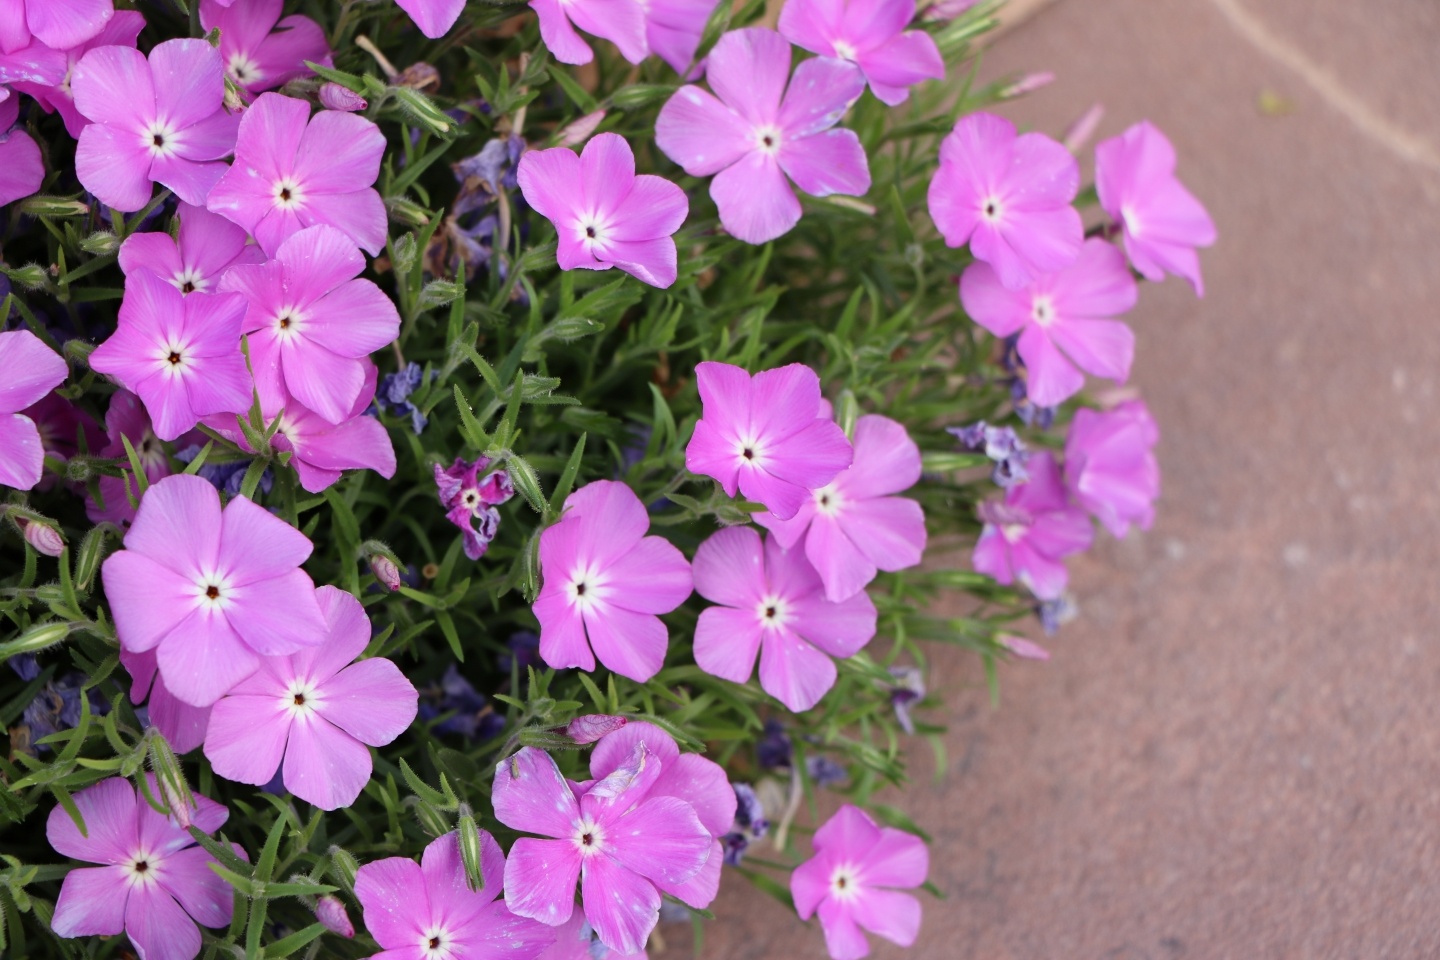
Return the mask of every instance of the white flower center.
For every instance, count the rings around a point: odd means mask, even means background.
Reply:
[[[1056,312],[1052,298],[1047,295],[1038,295],[1033,298],[1032,305],[1032,320],[1042,327],[1048,327],[1056,318]]]
[[[763,153],[770,155],[778,153],[782,143],[782,132],[778,127],[772,125],[755,128],[754,135],[757,148]]]
[[[168,121],[157,119],[148,126],[142,135],[142,141],[149,154],[153,157],[168,157],[174,154],[181,141],[181,136]]]
[[[981,216],[983,221],[990,224],[998,223],[1002,219],[1004,208],[1000,198],[993,196],[988,196],[981,202]]]
[[[125,875],[125,881],[128,887],[153,887],[157,882],[157,876],[161,862],[149,851],[142,849],[134,852],[129,860],[121,865]]]
[[[194,292],[206,292],[210,286],[210,281],[194,267],[185,267],[171,277],[170,282],[185,295]]]
[[[845,863],[836,866],[831,874],[829,882],[829,891],[831,898],[844,901],[855,898],[860,890],[857,870],[852,864]]]
[[[761,626],[766,629],[778,629],[788,623],[791,618],[791,613],[785,600],[779,596],[771,594],[763,597],[756,606],[755,610]]]
[[[741,436],[736,441],[735,452],[740,461],[740,467],[763,467],[766,459],[766,447],[758,437],[749,437]]]
[[[304,317],[296,308],[287,306],[280,309],[274,319],[275,334],[280,343],[286,343],[300,336],[304,327]]]
[[[1137,237],[1142,233],[1140,220],[1134,209],[1128,206],[1122,206],[1120,216],[1123,222],[1125,228],[1131,236]]]
[[[290,715],[291,719],[302,719],[311,717],[321,703],[322,697],[318,689],[311,680],[296,678],[291,682],[282,698],[283,707]]]
[[[208,613],[216,614],[223,613],[230,603],[233,595],[233,588],[227,578],[217,573],[203,573],[194,583],[195,593],[199,607]]]
[[[263,73],[256,62],[247,54],[242,52],[237,52],[230,57],[227,67],[227,72],[237,85],[242,86],[251,85],[263,79]]]
[[[437,924],[422,931],[419,945],[422,957],[426,960],[451,960],[457,956],[453,949],[456,944],[450,932],[442,925]]]
[[[843,499],[839,491],[833,483],[812,491],[817,512],[822,516],[833,517],[839,513],[843,505]]]
[[[849,61],[854,61],[857,56],[857,52],[854,46],[848,42],[843,40],[835,40],[832,45],[835,56],[841,59]]]
[[[273,198],[276,208],[287,210],[300,208],[304,202],[304,193],[299,183],[293,177],[283,177],[274,184],[273,191]]]
[[[604,848],[604,833],[601,827],[591,819],[585,818],[575,825],[575,831],[572,835],[572,840],[582,857],[589,857],[600,853]]]
[[[564,591],[572,606],[577,608],[581,613],[602,602],[608,594],[608,579],[593,563],[573,569],[564,585]]]
[[[157,363],[162,375],[168,378],[179,378],[187,375],[194,361],[189,352],[189,344],[178,339],[174,339],[163,342],[156,354]]]
[[[1000,527],[999,529],[1007,543],[1012,544],[1016,543],[1024,538],[1029,528],[1028,525],[1020,524],[1008,524]]]

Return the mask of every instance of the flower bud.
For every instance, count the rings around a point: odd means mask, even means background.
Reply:
[[[37,552],[50,557],[60,557],[66,546],[64,539],[54,527],[39,521],[17,518],[25,540]]]
[[[410,86],[398,86],[392,89],[395,100],[412,123],[423,128],[436,135],[447,137],[453,135],[455,123],[445,112],[426,96]]]
[[[315,912],[316,919],[329,931],[345,938],[353,938],[355,931],[342,901],[333,895],[328,894],[318,897]]]
[[[405,799],[405,805],[411,807],[418,823],[423,831],[432,837],[439,837],[451,831],[452,827],[446,815],[432,804],[418,797],[412,796]]]
[[[40,265],[32,263],[18,268],[5,268],[4,272],[12,282],[28,290],[42,289],[47,284],[48,280],[47,272]]]
[[[1002,99],[1013,99],[1035,91],[1048,85],[1054,81],[1055,75],[1050,72],[1035,72],[1023,76],[1015,82],[1001,89],[998,96]]]
[[[71,631],[72,624],[65,622],[48,622],[31,628],[16,639],[0,646],[0,652],[8,656],[13,656],[18,654],[39,652],[63,641]]]
[[[401,577],[398,567],[390,558],[383,555],[377,554],[371,558],[370,563],[372,573],[380,584],[392,592],[397,591],[401,585]]]
[[[114,233],[107,231],[97,231],[82,240],[80,246],[84,252],[99,256],[115,253],[119,248],[120,240]]]
[[[677,87],[673,85],[649,84],[632,84],[617,90],[609,100],[618,108],[624,110],[636,109],[669,97],[674,93]]]
[[[620,729],[629,721],[626,717],[596,714],[578,717],[572,720],[566,728],[566,735],[579,744],[587,744],[595,742],[603,737]]]
[[[337,846],[331,846],[328,851],[330,862],[329,874],[331,878],[347,892],[353,893],[354,887],[359,866],[354,856],[347,851]]]
[[[606,116],[606,111],[600,110],[586,115],[570,123],[560,130],[558,136],[558,146],[573,147],[583,144],[593,133]]]
[[[91,212],[88,204],[77,200],[71,200],[58,197],[38,195],[22,201],[20,205],[21,213],[28,216],[47,217],[85,216]]]
[[[1034,642],[1019,636],[1007,634],[997,634],[996,641],[1016,656],[1025,659],[1045,661],[1049,659],[1050,655],[1046,649]]]
[[[105,555],[105,540],[107,534],[115,529],[111,524],[105,523],[92,528],[83,539],[78,553],[75,574],[76,585],[83,591],[89,589]]]
[[[481,889],[485,882],[483,872],[480,832],[468,806],[462,804],[460,816],[457,823],[457,839],[469,889],[473,891]]]
[[[188,828],[192,821],[192,812],[198,806],[185,778],[179,762],[168,742],[157,728],[151,727],[145,732],[149,743],[149,758],[156,786],[169,811],[171,818],[183,829]]]
[[[422,62],[417,62],[405,68],[393,81],[396,85],[426,92],[432,92],[439,89],[441,79],[438,70],[432,65]]]
[[[1094,133],[1105,113],[1103,105],[1097,103],[1092,106],[1079,117],[1067,128],[1062,137],[1062,144],[1073,153],[1078,153],[1085,145]]]
[[[430,212],[418,204],[402,197],[392,197],[386,199],[386,204],[391,217],[398,221],[416,227],[426,227],[431,219]]]
[[[332,82],[326,82],[319,88],[318,97],[321,104],[328,109],[345,112],[357,112],[365,110],[369,103],[357,93],[339,84]]]

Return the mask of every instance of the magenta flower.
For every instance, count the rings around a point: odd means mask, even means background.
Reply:
[[[61,51],[81,45],[98,35],[115,14],[112,0],[7,0],[5,14],[0,20],[0,41],[7,52],[28,44],[32,37],[53,50]]]
[[[1066,438],[1065,457],[1065,476],[1067,487],[1081,505],[1101,522],[1115,537],[1124,538],[1133,522],[1143,530],[1150,529],[1154,516],[1154,500],[1159,496],[1161,475],[1153,449],[1159,438],[1159,429],[1143,401],[1131,400],[1107,412],[1084,409],[1077,411]]]
[[[1167,273],[1186,278],[1199,296],[1203,296],[1203,278],[1196,248],[1212,246],[1217,236],[1215,225],[1204,207],[1175,176],[1176,154],[1168,138],[1148,121],[1141,121],[1121,135],[1101,142],[1096,148],[1096,185],[1103,210],[1122,227],[1125,250],[1135,268],[1149,280],[1158,281]]]
[[[440,503],[447,508],[446,518],[462,531],[466,556],[474,561],[483,556],[498,530],[500,516],[496,507],[508,501],[514,494],[513,482],[503,466],[491,472],[481,480],[480,475],[490,468],[491,461],[484,457],[480,457],[471,464],[457,457],[450,468],[443,468],[438,464],[433,465],[433,474]]]
[[[142,269],[127,277],[117,330],[92,353],[89,362],[93,370],[109,375],[140,398],[150,416],[157,436],[168,442],[191,428],[205,415],[248,410],[252,399],[251,381],[239,343],[245,300],[235,295],[186,296],[155,273]]]
[[[224,74],[218,50],[200,39],[174,39],[155,46],[148,61],[138,50],[117,46],[101,47],[86,53],[71,73],[76,108],[91,122],[80,134],[75,161],[79,181],[102,202],[119,211],[137,211],[151,199],[153,181],[164,185],[185,202],[200,206],[227,168],[220,160],[234,150],[239,119],[224,108]]]
[[[377,256],[386,243],[386,215],[383,202],[372,186],[377,177],[386,142],[375,123],[353,114],[322,110],[311,120],[306,102],[266,92],[247,110],[239,126],[235,162],[210,193],[208,208],[247,229],[267,254],[273,257],[285,239],[312,224],[328,224],[344,233],[369,254]]]
[[[543,585],[532,608],[541,626],[539,654],[550,667],[594,670],[596,657],[608,669],[641,683],[650,679],[663,665],[669,634],[657,614],[668,613],[685,601],[692,591],[691,568],[679,550],[659,536],[646,536],[650,517],[634,492],[623,483],[603,480],[590,483],[568,496],[561,521],[545,529],[540,536],[539,555]]]
[[[437,39],[443,36],[454,26],[465,6],[465,0],[396,0],[397,5],[408,14],[423,34],[430,39]]]
[[[313,19],[297,14],[281,18],[284,0],[200,0],[200,19],[204,31],[220,30],[220,53],[227,73],[237,86],[252,95],[277,88],[292,79],[313,75],[305,61],[334,66],[323,29]]]
[[[572,912],[571,919],[554,928],[556,942],[539,956],[536,960],[597,960],[649,960],[648,952],[642,949],[632,954],[624,954],[612,950],[596,939],[594,931],[581,912]]]
[[[1026,392],[1030,401],[1041,407],[1055,407],[1080,391],[1085,383],[1081,370],[1122,383],[1128,378],[1134,350],[1134,334],[1125,323],[1111,319],[1132,309],[1138,297],[1138,288],[1120,250],[1100,238],[1086,240],[1075,262],[1053,273],[1039,275],[1029,286],[1015,291],[1004,286],[990,264],[976,262],[966,269],[960,283],[960,297],[967,313],[982,327],[999,337],[1018,336],[1018,351],[1027,371]]]
[[[67,74],[67,57],[63,51],[54,50],[33,38],[23,21],[12,17],[8,20],[0,16],[0,84],[6,85],[22,83],[53,87],[65,81]],[[0,86],[7,97],[10,91],[7,86]],[[14,14],[14,5],[6,8],[9,13]]]
[[[864,930],[904,947],[912,946],[918,934],[922,909],[916,897],[898,891],[923,885],[929,866],[928,851],[922,839],[897,829],[878,826],[865,812],[847,803],[816,832],[812,841],[815,855],[792,871],[790,886],[799,917],[807,920],[818,912],[831,960],[859,960],[870,953]]]
[[[0,485],[28,491],[39,483],[43,473],[44,450],[40,433],[34,420],[20,412],[41,400],[64,381],[70,372],[63,358],[27,329],[0,333]]]
[[[586,64],[594,58],[592,48],[575,32],[577,27],[593,35],[613,42],[628,61],[638,65],[647,55],[645,8],[639,0],[529,0],[529,5],[536,13],[543,43],[558,62],[570,64]]]
[[[853,454],[849,440],[834,422],[821,416],[821,399],[818,376],[809,367],[797,363],[751,375],[734,365],[707,361],[696,366],[696,379],[702,403],[702,415],[686,448],[686,466],[691,472],[711,477],[733,498],[739,490],[746,498],[761,503],[779,519],[791,519],[811,496],[810,491],[825,486],[852,463]]]
[[[327,81],[321,85],[317,97],[323,107],[344,112],[355,112],[364,111],[368,106],[368,102],[358,94],[348,88],[336,83]]]
[[[703,65],[697,65],[695,70],[687,74],[687,70],[694,59],[705,27],[710,16],[718,5],[717,0],[649,0],[643,5],[646,21],[646,38],[649,49],[685,78],[694,80],[703,72]]]
[[[228,220],[205,209],[181,202],[175,214],[180,226],[177,239],[162,231],[134,233],[121,244],[118,257],[119,266],[127,275],[141,269],[148,270],[167,280],[184,294],[195,292],[216,292],[220,279],[231,266],[241,263],[264,263],[266,258],[259,247],[251,244],[245,231]]]
[[[662,107],[656,123],[656,144],[691,176],[715,175],[709,188],[726,231],[742,240],[759,245],[784,234],[798,222],[802,209],[786,177],[807,194],[821,197],[833,194],[863,195],[871,185],[865,152],[853,130],[833,129],[864,89],[864,76],[854,65],[824,57],[802,62],[786,88],[791,59],[789,42],[770,29],[755,27],[725,33],[707,58],[707,80],[715,95],[691,85],[680,88]]]
[[[708,673],[738,683],[748,682],[759,654],[761,687],[796,713],[812,708],[834,684],[837,673],[832,657],[849,658],[869,642],[875,634],[877,615],[873,602],[863,590],[838,603],[826,601],[819,575],[800,551],[785,551],[773,535],[764,543],[752,527],[729,527],[712,534],[695,552],[694,571],[697,593],[720,605],[704,609],[695,628],[694,651],[696,663]]]
[[[122,438],[128,439],[138,458],[148,481],[153,483],[171,474],[170,460],[163,445],[155,434],[149,417],[141,401],[135,394],[123,389],[112,395],[105,420],[106,442],[98,451],[99,456],[125,460],[127,456]],[[103,476],[98,481],[100,494],[104,502],[103,511],[95,501],[87,499],[87,516],[94,522],[108,521],[123,526],[133,521],[136,511],[126,494],[126,479],[118,477]],[[130,493],[138,497],[139,491],[133,478],[129,482]]]
[[[227,927],[232,917],[234,892],[227,881],[208,867],[217,861],[172,819],[154,811],[124,778],[112,777],[78,792],[73,798],[86,824],[84,835],[63,807],[57,806],[49,814],[46,833],[50,844],[59,854],[100,866],[72,869],[65,877],[50,926],[57,937],[113,936],[124,931],[140,956],[162,960],[192,960],[199,952],[203,941],[196,923],[209,927]],[[190,812],[191,823],[207,834],[216,831],[229,817],[226,807],[196,794],[197,808]],[[151,795],[160,796],[153,775],[149,774]],[[237,855],[245,855],[238,845],[232,845]]]
[[[289,655],[264,657],[257,671],[234,686],[214,704],[203,751],[217,774],[233,781],[262,785],[272,780],[283,759],[284,786],[294,795],[327,811],[353,804],[372,774],[372,759],[366,745],[382,746],[395,740],[417,716],[418,693],[392,661],[380,657],[356,661],[371,639],[370,622],[358,599],[332,586],[323,586],[315,593],[328,628],[321,644]]]
[[[905,30],[915,16],[915,0],[787,0],[778,21],[779,32],[794,44],[824,57],[831,57],[855,63],[864,74],[876,98],[891,106],[908,99],[908,87],[927,79],[944,79],[945,65],[934,40],[922,30]]]
[[[46,112],[58,111],[61,115],[68,133],[77,140],[88,121],[76,107],[70,81],[74,68],[89,50],[106,46],[136,47],[139,33],[145,26],[144,16],[136,10],[122,10],[116,12],[95,37],[79,45],[65,50],[60,54],[63,64],[63,77],[53,83],[22,81],[13,84],[13,89],[31,95]]]
[[[38,430],[45,457],[65,463],[80,450],[80,439],[83,435],[85,450],[97,451],[104,443],[103,432],[95,421],[86,411],[58,393],[52,392],[19,413],[30,419]],[[51,489],[62,481],[58,472],[42,477],[36,489],[43,491]],[[73,485],[77,492],[81,486]]]
[[[639,952],[658,919],[662,891],[683,885],[701,871],[714,851],[714,838],[690,804],[674,796],[653,794],[654,785],[664,772],[664,762],[641,743],[603,778],[573,788],[547,753],[527,746],[497,764],[492,799],[497,820],[514,829],[550,839],[523,837],[514,842],[505,869],[505,899],[511,911],[553,927],[562,925],[573,915],[575,883],[579,880],[584,914],[604,945],[623,954]]]
[[[44,164],[39,147],[28,133],[15,127],[18,119],[19,97],[12,95],[0,103],[0,205],[8,204],[36,193],[44,181]]]
[[[383,960],[534,960],[554,942],[555,934],[549,927],[513,914],[498,896],[507,865],[499,845],[487,831],[479,831],[483,885],[476,891],[469,890],[456,832],[448,833],[432,841],[424,850],[420,865],[407,858],[393,857],[363,865],[356,874],[355,895],[362,907],[365,926],[385,952],[374,956]]]
[[[235,497],[222,510],[217,490],[206,480],[192,475],[172,475],[149,487],[125,541],[125,548],[106,559],[101,572],[121,646],[134,653],[156,650],[159,671],[175,696],[192,706],[207,707],[259,668],[263,656],[285,656],[325,642],[326,620],[317,602],[312,580],[298,566],[311,554],[312,544],[303,534],[244,497]]]
[[[878,570],[895,571],[919,564],[927,540],[924,515],[919,503],[909,498],[893,496],[917,483],[921,474],[920,451],[901,424],[879,415],[867,415],[856,421],[853,464],[825,486],[815,489],[791,519],[782,520],[767,512],[754,515],[754,521],[770,530],[780,546],[790,551],[803,539],[805,555],[824,583],[826,598],[837,603],[858,594],[876,575]]]
[[[604,270],[614,266],[655,287],[666,288],[674,283],[677,273],[677,255],[673,235],[688,214],[688,201],[680,187],[658,176],[635,174],[634,155],[628,143],[616,133],[602,133],[588,142],[579,156],[565,147],[525,152],[518,166],[518,181],[526,201],[555,225],[558,235],[557,259],[561,268]]]
[[[985,524],[972,556],[975,569],[1006,585],[1021,581],[1041,600],[1054,600],[1062,594],[1068,579],[1063,557],[1089,549],[1094,531],[1084,511],[1070,503],[1058,467],[1050,452],[1035,452],[1027,464],[1031,479],[1008,489],[1003,503],[988,501],[980,506],[980,515]]]
[[[249,303],[242,330],[248,335],[251,368],[262,396],[280,398],[282,388],[332,425],[346,421],[360,396],[366,381],[366,359],[370,353],[396,340],[401,320],[393,303],[371,280],[357,279],[366,261],[349,237],[328,225],[305,228],[282,242],[269,263],[235,265],[225,274],[220,289],[241,293]]]
[[[949,246],[958,247],[968,243],[975,257],[992,265],[1004,287],[1019,290],[1038,275],[1059,270],[1074,261],[1083,243],[1083,228],[1080,215],[1071,204],[1079,188],[1079,166],[1067,149],[1042,133],[1017,134],[1011,121],[988,113],[975,113],[962,118],[942,142],[939,167],[931,182],[928,195],[930,215]]]
[[[164,736],[171,747],[177,754],[183,754],[200,746],[204,741],[213,707],[194,707],[176,698],[165,684],[158,672],[157,657],[153,650],[142,653],[134,653],[122,648],[118,654],[122,665],[131,675],[130,697],[132,704],[139,704],[149,695],[148,712],[149,720]]]

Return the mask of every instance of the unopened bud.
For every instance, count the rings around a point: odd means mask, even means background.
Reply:
[[[17,521],[21,527],[24,538],[31,547],[41,554],[52,557],[60,557],[66,546],[63,538],[55,528],[42,522],[20,518]]]
[[[35,653],[62,642],[72,630],[72,624],[65,622],[49,622],[33,627],[16,639],[0,646],[0,652],[7,657],[25,653]]]
[[[472,892],[481,889],[485,883],[482,864],[481,835],[474,818],[468,807],[462,804],[461,813],[457,823],[457,839],[466,876],[467,884]]]
[[[454,121],[430,99],[415,89],[407,86],[396,86],[393,90],[395,100],[413,123],[436,135],[447,137],[452,136],[456,125]]]
[[[339,84],[332,82],[325,82],[319,89],[318,96],[320,103],[327,109],[346,112],[357,112],[365,110],[369,103],[357,93]]]
[[[1020,636],[1005,634],[997,634],[996,641],[1016,656],[1025,659],[1044,661],[1049,659],[1050,655],[1048,651],[1040,645]]]
[[[609,100],[618,108],[624,110],[636,109],[669,97],[674,93],[677,87],[673,85],[645,84],[632,84],[617,90]]]
[[[387,198],[386,203],[390,216],[397,221],[415,227],[424,227],[429,224],[432,217],[431,213],[419,204],[402,197]]]
[[[412,796],[405,799],[405,804],[411,808],[421,828],[432,837],[439,837],[451,831],[452,828],[447,816],[432,804],[418,797]]]
[[[345,938],[353,938],[355,931],[342,901],[333,895],[327,894],[318,898],[315,910],[316,919],[329,931]]]
[[[121,242],[114,233],[107,231],[98,231],[90,235],[81,241],[80,247],[84,252],[99,256],[107,255],[117,251]]]
[[[1090,139],[1104,116],[1105,111],[1103,105],[1096,103],[1086,111],[1069,126],[1062,136],[1062,144],[1073,153],[1078,153]]]
[[[399,569],[391,559],[383,555],[374,555],[370,562],[372,572],[378,582],[387,589],[393,592],[398,590],[402,583]]]
[[[188,828],[192,821],[192,813],[198,806],[185,778],[179,762],[168,742],[157,728],[152,727],[147,730],[146,735],[149,741],[149,756],[155,787],[168,808],[171,818],[183,829]]]
[[[597,714],[578,717],[569,722],[565,733],[578,744],[587,744],[595,742],[603,737],[620,729],[628,723],[627,717]]]
[[[23,215],[42,217],[63,217],[84,216],[90,214],[90,206],[85,202],[58,197],[37,195],[20,202],[20,210]]]
[[[1054,81],[1055,75],[1050,72],[1035,72],[1023,76],[1014,83],[1002,88],[999,94],[1001,99],[1013,99],[1035,91],[1048,85]]]
[[[112,524],[105,523],[92,528],[83,539],[77,557],[75,576],[77,586],[82,590],[88,590],[91,585],[105,555],[106,534],[115,530]]]
[[[606,116],[606,111],[600,110],[586,115],[572,122],[560,130],[558,134],[558,146],[573,147],[583,144],[593,133]]]
[[[14,283],[28,290],[42,289],[48,282],[47,272],[40,265],[31,263],[22,267],[8,267],[4,269],[5,275]]]
[[[327,852],[330,859],[329,876],[347,892],[353,893],[354,887],[359,866],[354,856],[347,851],[337,846],[331,846]]]

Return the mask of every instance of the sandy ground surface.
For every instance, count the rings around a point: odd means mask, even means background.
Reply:
[[[1213,211],[1222,240],[1204,259],[1209,295],[1199,303],[1178,280],[1142,290],[1135,377],[1161,424],[1165,491],[1155,529],[1121,543],[1108,539],[1071,569],[1084,614],[1053,640],[1051,662],[1005,667],[1002,707],[990,709],[975,662],[957,656],[940,662],[940,685],[949,688],[950,761],[940,784],[918,783],[904,803],[937,839],[931,877],[950,897],[927,903],[924,930],[910,953],[878,944],[875,957],[1166,960],[1177,958],[1419,958],[1440,956],[1440,512],[1436,413],[1440,338],[1440,2],[1416,0],[1065,0],[1000,40],[984,61],[984,77],[1049,68],[1061,82],[1006,111],[1019,122],[1055,133],[1095,100],[1109,109],[1102,136],[1147,117],[1169,133],[1180,153],[1180,175]],[[822,937],[734,878],[720,899],[704,955],[715,960],[823,959]]]

